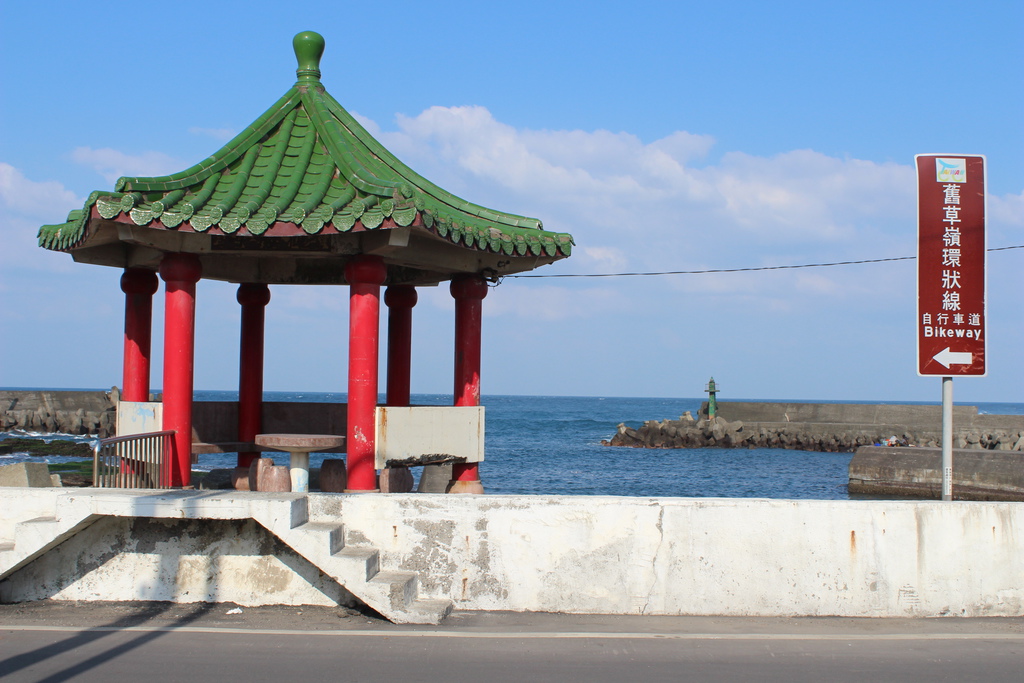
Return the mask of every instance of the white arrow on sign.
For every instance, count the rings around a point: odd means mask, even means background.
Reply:
[[[973,361],[971,352],[953,352],[947,347],[932,358],[944,367],[948,369],[952,364],[965,364],[970,365]]]

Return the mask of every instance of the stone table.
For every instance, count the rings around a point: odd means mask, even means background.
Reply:
[[[310,434],[260,434],[255,437],[255,444],[271,449],[290,453],[290,467],[291,487],[293,492],[309,492],[309,452],[314,451],[323,451],[332,452],[336,449],[344,448],[345,442],[345,437],[336,435]]]

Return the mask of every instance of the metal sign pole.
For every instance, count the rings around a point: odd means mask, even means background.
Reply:
[[[953,461],[952,452],[953,430],[953,377],[942,377],[942,501],[953,501],[952,486],[952,479]]]
[[[942,377],[942,501],[952,501],[953,401],[952,377],[957,376],[985,376],[987,372],[986,295],[986,161],[984,155],[928,154],[915,156],[918,185],[917,326],[918,375]]]

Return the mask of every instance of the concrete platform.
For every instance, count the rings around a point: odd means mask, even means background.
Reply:
[[[7,489],[8,503],[0,512],[0,598],[7,603],[29,600],[148,600],[332,606],[360,601],[395,622],[432,623],[450,610],[662,615],[904,617],[1024,616],[1024,594],[1019,559],[1024,553],[1024,507],[1010,503],[708,499],[400,494],[301,494]]]

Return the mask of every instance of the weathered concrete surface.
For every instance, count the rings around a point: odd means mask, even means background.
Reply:
[[[0,601],[9,603],[43,599],[80,600],[128,599],[179,602],[231,602],[245,606],[265,604],[311,605],[352,605],[356,601],[348,592],[252,520],[176,520],[145,518],[105,517],[0,582]]]
[[[942,448],[909,448],[863,447],[857,450],[849,465],[849,492],[857,494],[906,496],[940,499],[942,490]],[[997,452],[960,449],[953,449],[953,493],[956,500],[1024,501],[1024,452]]]
[[[452,464],[448,463],[447,464],[425,465],[422,469],[417,490],[420,493],[445,493],[452,480]]]
[[[0,487],[49,487],[55,485],[46,464],[42,463],[21,462],[0,466]]]
[[[340,502],[311,500],[311,513],[319,505],[340,505],[348,534],[380,549],[382,562],[420,573],[424,593],[451,596],[459,609],[569,612],[574,613],[805,616],[1004,616],[1024,614],[1024,598],[1019,559],[1024,548],[1024,507],[999,503],[964,503],[551,497],[391,495],[346,497]]]
[[[1024,590],[1019,562],[1024,553],[1024,507],[1010,503],[700,499],[382,494],[297,494],[105,492],[92,504],[77,493],[64,501],[81,515],[105,505],[139,517],[180,517],[180,522],[122,521],[79,533],[96,535],[61,545],[62,562],[39,558],[17,571],[37,573],[6,595],[29,595],[28,584],[60,585],[54,596],[86,595],[105,600],[137,599],[139,575],[161,576],[169,595],[174,571],[154,572],[149,554],[137,552],[141,536],[171,558],[186,557],[203,543],[216,543],[216,534],[204,534],[201,519],[241,519],[247,514],[305,558],[317,553],[302,544],[329,538],[334,555],[373,557],[386,577],[415,576],[420,597],[453,600],[459,609],[618,614],[767,616],[1024,616]],[[85,588],[86,575],[55,583],[46,577],[85,554],[110,552],[111,540],[129,550],[100,564],[121,567]],[[209,571],[189,584],[206,599],[245,593],[239,582],[250,570],[239,564],[230,571]],[[13,508],[32,516],[66,494],[57,489],[13,489]],[[237,557],[260,557],[258,534],[231,525]],[[398,581],[399,588],[382,588],[381,599],[397,600],[410,584]],[[289,599],[286,592],[266,598],[268,602]],[[216,561],[200,567],[217,569]]]
[[[421,596],[417,574],[382,566],[377,549],[367,545],[347,547],[339,516],[321,521],[311,521],[307,496],[293,493],[174,491],[97,489],[39,496],[40,489],[12,488],[5,491],[10,507],[0,511],[4,534],[0,539],[0,598],[29,599],[33,586],[44,584],[48,591],[83,599],[126,599],[137,591],[139,574],[150,578],[156,570],[163,578],[153,579],[149,599],[180,600],[205,600],[213,596],[236,595],[232,602],[246,601],[263,590],[270,603],[319,604],[295,577],[266,565],[266,554],[286,559],[279,551],[261,546],[261,536],[246,528],[221,530],[244,545],[229,552],[209,547],[216,534],[207,534],[205,525],[226,522],[255,522],[334,583],[386,618],[399,623],[437,623],[452,610],[452,601]],[[77,540],[91,526],[112,518],[173,520],[130,529],[115,542],[105,539],[81,542]],[[182,569],[163,572],[152,557],[186,557],[188,591],[181,592]],[[124,555],[127,566],[117,566],[97,581],[80,574],[83,566],[110,563]],[[103,553],[113,553],[101,563],[83,560],[83,553],[98,545]],[[67,549],[67,558],[48,565],[48,559],[58,548]],[[308,583],[319,589],[298,567],[291,570]],[[153,552],[145,551],[166,540],[170,543]]]

